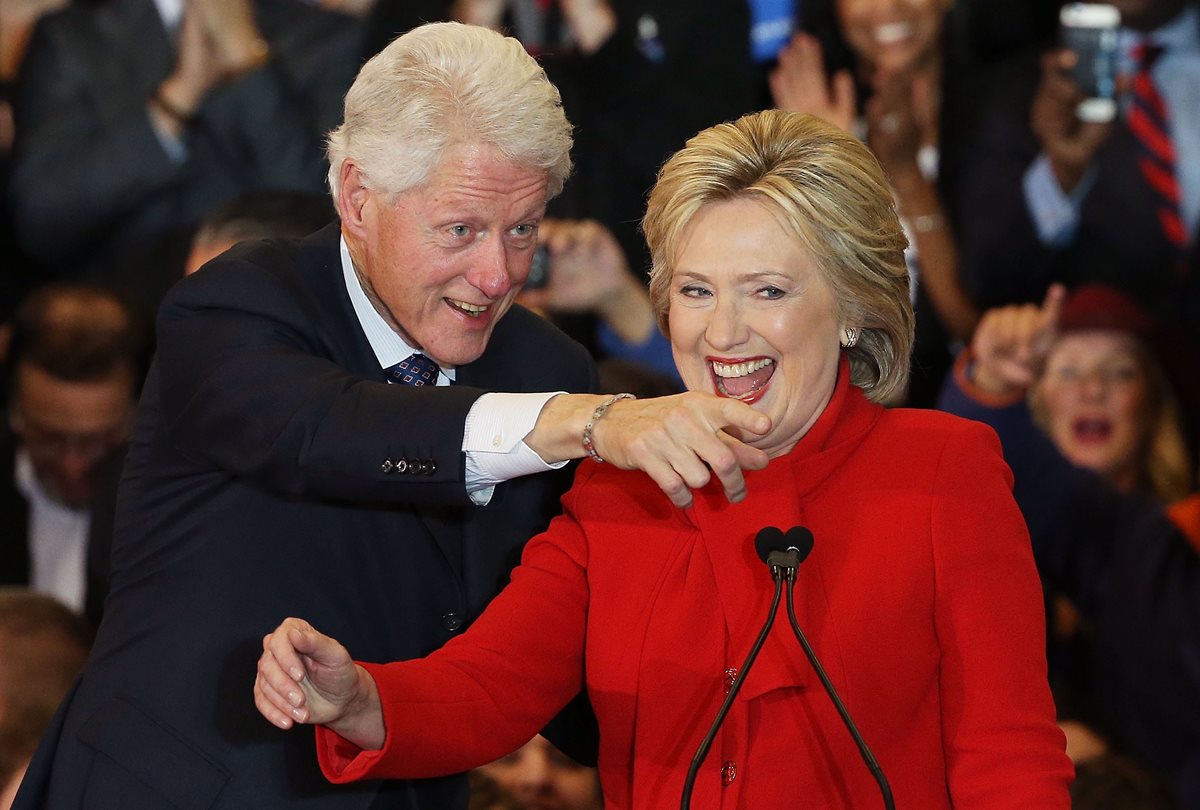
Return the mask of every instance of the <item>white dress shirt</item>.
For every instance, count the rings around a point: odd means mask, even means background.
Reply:
[[[562,467],[566,461],[548,464],[523,442],[532,429],[545,403],[559,392],[529,393],[492,393],[483,394],[470,409],[466,422],[462,448],[465,454],[466,489],[473,502],[483,506],[490,501],[496,484],[518,477]],[[357,317],[382,369],[389,368],[417,351],[389,326],[368,298],[355,271],[344,236],[340,240],[341,263],[347,290]],[[450,385],[455,379],[455,368],[442,366],[436,385]]]

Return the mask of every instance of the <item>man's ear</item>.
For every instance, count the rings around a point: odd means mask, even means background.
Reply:
[[[365,234],[366,224],[365,208],[373,192],[366,186],[366,178],[352,158],[347,158],[342,163],[339,176],[340,184],[337,202],[338,210],[343,227],[356,236],[361,238]]]

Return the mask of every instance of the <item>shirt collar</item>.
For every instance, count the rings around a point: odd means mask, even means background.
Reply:
[[[354,267],[345,238],[341,236],[338,240],[345,285],[357,318],[381,367],[387,369],[418,351],[409,344],[390,327],[371,302],[362,286]],[[438,384],[444,384],[455,379],[455,368],[442,368]]]
[[[1125,55],[1131,54],[1138,45],[1149,43],[1163,47],[1167,52],[1164,58],[1172,54],[1200,50],[1200,8],[1188,4],[1180,14],[1159,28],[1145,34],[1124,27],[1120,32],[1121,42],[1120,50]]]

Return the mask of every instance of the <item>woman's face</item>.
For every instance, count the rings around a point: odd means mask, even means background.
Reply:
[[[602,802],[596,769],[582,766],[562,753],[540,734],[517,751],[479,769],[530,810],[600,810]]]
[[[1048,357],[1039,392],[1050,437],[1061,453],[1074,464],[1098,472],[1118,488],[1126,491],[1136,486],[1139,461],[1147,435],[1145,423],[1149,398],[1149,382],[1133,337],[1112,331],[1091,330],[1069,333],[1059,338]]]
[[[669,292],[669,328],[674,358],[687,389],[710,392],[750,403],[771,417],[773,429],[765,436],[750,442],[775,456],[788,452],[814,423],[830,399],[836,381],[839,356],[839,325],[834,316],[834,296],[807,249],[766,204],[744,198],[707,204],[698,211],[683,233]]]
[[[918,66],[932,56],[939,48],[944,16],[952,4],[952,0],[837,0],[836,8],[842,35],[858,57],[877,70],[886,73],[908,70]]]

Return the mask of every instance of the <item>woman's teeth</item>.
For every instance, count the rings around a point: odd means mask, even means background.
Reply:
[[[910,37],[912,33],[912,27],[911,23],[905,22],[895,22],[874,27],[874,35],[876,42],[882,45],[891,45],[902,41]]]
[[[733,378],[745,376],[772,364],[773,360],[766,358],[750,361],[733,364],[727,364],[714,361],[710,364],[716,376],[724,378]]]

